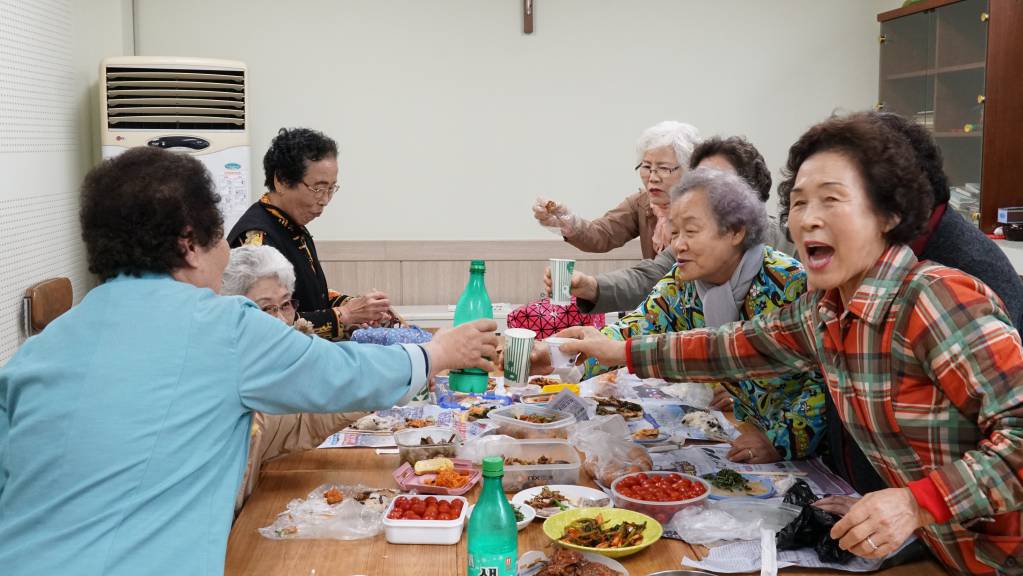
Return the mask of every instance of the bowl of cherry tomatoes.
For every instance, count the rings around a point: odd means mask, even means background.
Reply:
[[[396,544],[457,544],[461,538],[461,533],[466,520],[467,502],[465,498],[458,496],[426,496],[402,495],[393,499],[386,512],[383,522],[387,541]]]
[[[668,524],[676,513],[686,507],[697,505],[708,499],[710,492],[710,484],[698,477],[682,473],[670,472],[649,471],[624,475],[614,480],[611,485],[612,499],[614,507],[632,510],[653,517],[663,525]]]

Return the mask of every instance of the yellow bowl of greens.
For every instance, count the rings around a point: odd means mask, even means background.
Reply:
[[[562,546],[585,552],[592,552],[612,558],[618,558],[628,556],[646,548],[661,538],[663,532],[661,524],[652,517],[626,509],[606,508],[580,508],[563,511],[548,518],[543,525],[543,531],[550,538]]]

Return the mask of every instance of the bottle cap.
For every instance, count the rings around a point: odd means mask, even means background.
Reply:
[[[502,457],[496,456],[489,456],[482,459],[482,471],[484,476],[494,477],[503,475],[503,471],[504,461]]]
[[[470,272],[485,272],[486,268],[485,261],[483,260],[472,260],[470,267]]]

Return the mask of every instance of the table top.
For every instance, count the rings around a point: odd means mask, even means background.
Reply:
[[[265,464],[259,483],[233,526],[228,543],[225,575],[257,574],[309,576],[314,569],[316,576],[389,576],[393,575],[442,576],[465,575],[467,563],[466,544],[467,530],[457,546],[388,544],[382,533],[370,539],[352,541],[306,540],[275,541],[263,538],[256,529],[270,525],[291,499],[305,497],[311,490],[324,483],[360,484],[384,488],[397,488],[391,474],[399,464],[398,455],[377,455],[373,449],[346,448],[311,450],[284,457]],[[644,576],[654,572],[679,568],[683,556],[697,558],[698,550],[680,541],[662,539],[646,550],[619,560],[633,576]],[[935,560],[924,560],[876,573],[886,576],[923,576],[946,573]],[[519,533],[519,553],[531,550],[549,550],[551,541],[543,534],[540,521],[536,521]],[[795,575],[833,573],[800,569],[785,569],[782,574]],[[478,486],[465,496],[473,503],[481,490]],[[595,486],[582,470],[581,484]]]

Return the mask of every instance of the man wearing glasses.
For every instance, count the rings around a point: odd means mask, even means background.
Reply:
[[[338,149],[335,141],[319,131],[302,128],[290,129],[282,128],[272,142],[263,159],[266,193],[246,211],[228,235],[229,246],[256,245],[272,246],[282,253],[294,267],[296,278],[294,297],[298,300],[298,315],[312,324],[314,333],[328,339],[343,339],[348,331],[360,326],[388,324],[392,319],[388,297],[383,292],[371,292],[359,297],[347,296],[329,289],[317,255],[313,239],[306,226],[321,214],[338,189]]]

